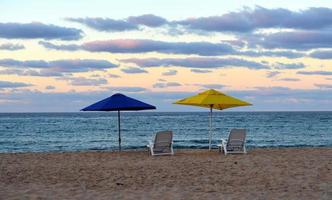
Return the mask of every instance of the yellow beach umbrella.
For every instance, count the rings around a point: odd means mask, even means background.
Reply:
[[[209,150],[211,150],[212,127],[212,109],[224,110],[224,109],[241,106],[247,106],[252,105],[252,104],[227,95],[218,91],[211,89],[200,93],[194,96],[189,97],[173,102],[176,104],[187,105],[203,107],[210,108],[210,119],[209,126],[210,124],[209,135]]]

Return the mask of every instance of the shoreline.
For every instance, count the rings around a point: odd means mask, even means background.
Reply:
[[[0,156],[2,154],[14,154],[12,155],[19,154],[46,154],[77,153],[119,153],[119,152],[115,147],[114,149],[96,150],[91,149],[72,151],[60,151],[62,150],[54,151],[36,151],[16,152],[0,152]],[[273,150],[282,149],[332,149],[332,146],[313,146],[307,145],[305,146],[274,146],[276,147],[270,146],[262,147],[246,146],[246,149],[249,151],[263,149],[269,149]],[[201,148],[174,147],[174,151],[204,151],[204,150],[208,151],[208,147],[202,148]],[[142,148],[125,148],[120,151],[126,153],[135,152],[141,152],[148,151],[148,148]],[[214,151],[218,151],[218,148],[212,147],[212,152]]]
[[[6,199],[26,198],[30,199],[39,198],[72,199],[92,198],[97,199],[217,199],[225,198],[236,199],[255,199],[259,198],[276,199],[332,199],[332,147],[307,147],[303,148],[261,148],[249,150],[248,155],[223,155],[214,150],[210,152],[204,149],[181,149],[176,151],[174,156],[151,157],[147,151],[139,151],[111,152],[107,151],[89,152],[72,152],[52,153],[48,152],[38,153],[0,153],[0,196]]]

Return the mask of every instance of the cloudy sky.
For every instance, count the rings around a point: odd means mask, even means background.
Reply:
[[[129,0],[113,1],[103,0],[86,1],[66,0],[48,1],[37,0],[31,1],[1,0],[0,8],[0,112],[23,112],[76,111],[94,102],[118,92],[137,98],[157,106],[158,111],[194,111],[202,109],[171,104],[176,100],[207,89],[213,88],[253,103],[251,107],[236,108],[231,110],[271,111],[278,110],[332,110],[332,2],[328,0],[256,1],[244,0],[232,1],[206,0],[202,1],[176,0]]]

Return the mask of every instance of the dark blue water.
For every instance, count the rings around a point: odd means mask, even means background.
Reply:
[[[0,152],[33,152],[66,151],[107,150],[115,150],[118,146],[117,114],[112,112],[96,113],[80,112],[82,113],[0,113]],[[332,112],[215,112],[213,117],[213,145],[217,144],[221,138],[226,138],[231,128],[244,128],[248,129],[247,138],[247,147],[287,147],[310,146],[332,146]],[[174,148],[208,148],[208,112],[171,113],[151,112],[123,112],[121,116],[122,136],[122,145],[124,149],[145,148],[147,141],[151,139],[155,132],[163,130],[172,130],[174,134]]]

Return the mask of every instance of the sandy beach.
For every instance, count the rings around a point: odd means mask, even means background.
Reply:
[[[0,154],[0,199],[7,199],[205,199],[332,199],[332,148],[276,148],[274,149],[251,149],[247,155],[222,155],[215,150],[211,152],[204,150],[177,150],[175,156],[151,157],[147,151],[115,152],[50,153],[34,153]]]

